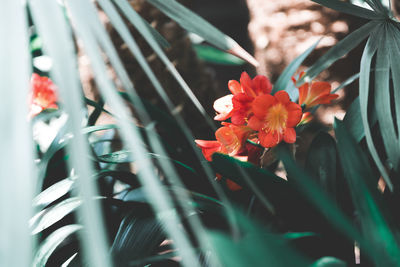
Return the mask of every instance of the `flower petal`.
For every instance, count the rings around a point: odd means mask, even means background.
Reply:
[[[240,79],[240,83],[242,87],[242,91],[249,96],[253,97],[257,96],[256,95],[253,89],[253,85],[252,80],[248,74],[246,73],[248,72],[243,72],[241,75]]]
[[[238,81],[234,80],[230,80],[228,83],[228,87],[232,94],[235,95],[242,92],[240,83]]]
[[[233,109],[233,105],[232,101],[233,95],[231,94],[220,98],[215,101],[213,106],[216,112],[219,113],[213,118],[216,120],[222,121],[228,119],[231,115],[231,113]]]
[[[283,104],[286,104],[290,102],[290,98],[287,92],[282,90],[277,92],[274,95],[274,96],[277,100],[279,102]]]
[[[331,90],[331,84],[327,82],[323,82],[317,81],[316,82],[312,82],[311,87],[310,94],[312,97],[313,98],[318,96],[322,94],[329,94]]]
[[[305,102],[309,94],[309,83],[304,83],[303,85],[298,88],[299,92],[299,105],[301,105],[305,104]]]
[[[235,110],[232,112],[231,121],[232,123],[236,125],[244,125],[246,123],[247,113],[243,111],[239,110]]]
[[[293,102],[291,102],[286,106],[287,112],[288,110],[288,115],[286,123],[286,127],[291,128],[291,127],[295,127],[300,121],[303,113],[301,107],[297,104]]]
[[[265,117],[267,113],[269,107],[274,104],[276,103],[276,99],[274,96],[270,95],[266,94],[268,95],[261,95],[255,98],[253,102],[252,103],[252,110],[255,115],[261,119]]]
[[[321,96],[317,98],[309,104],[309,108],[310,107],[320,104],[330,104],[332,100],[336,99],[340,95],[334,94],[327,94],[325,95],[321,95]]]
[[[259,119],[258,117],[254,116],[252,116],[249,121],[248,123],[248,127],[249,127],[254,130],[257,131],[261,130],[265,125],[265,123],[264,121]]]
[[[287,143],[294,143],[296,140],[296,130],[295,132],[294,128],[287,128],[284,133],[283,136],[284,141]]]
[[[221,145],[218,141],[214,140],[210,141],[211,140],[195,140],[196,145],[201,148],[212,148],[219,147]]]
[[[198,140],[195,140],[196,144],[201,148],[203,156],[204,156],[207,161],[211,161],[212,159],[212,154],[214,154],[216,152],[220,152],[222,148],[222,145],[217,141]]]
[[[225,148],[226,149],[228,154],[232,156],[236,154],[241,148],[241,141],[237,135],[230,126],[223,126],[216,131],[215,134],[217,141],[221,143]]]
[[[257,95],[264,94],[270,94],[272,90],[272,85],[269,79],[265,76],[261,75],[257,75],[253,80],[253,84],[254,90]]]
[[[276,132],[270,132],[260,131],[259,134],[260,144],[264,147],[268,148],[276,146],[280,141],[279,134]]]

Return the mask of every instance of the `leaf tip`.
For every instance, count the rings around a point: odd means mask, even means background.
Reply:
[[[235,41],[233,44],[232,42],[231,48],[227,50],[227,52],[244,60],[249,63],[255,67],[259,67],[259,65],[260,65],[258,61],[244,49],[238,44]]]

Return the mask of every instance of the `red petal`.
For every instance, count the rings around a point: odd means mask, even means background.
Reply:
[[[277,92],[274,95],[274,96],[277,100],[279,102],[283,104],[286,104],[290,102],[290,98],[287,92],[282,90]]]
[[[257,117],[256,116],[252,116],[249,121],[248,124],[249,127],[254,130],[257,131],[261,130],[264,126],[264,124],[265,124],[263,120],[261,120]]]
[[[271,132],[260,131],[259,134],[260,144],[264,147],[268,148],[276,146],[280,141],[279,134],[276,132],[273,133]]]
[[[329,94],[331,90],[331,84],[327,82],[312,82],[311,87],[310,94],[314,97],[318,96],[322,94]]]
[[[242,111],[233,111],[231,118],[231,122],[236,125],[244,125],[246,122],[247,113]]]
[[[330,104],[332,100],[338,98],[339,95],[335,94],[326,94],[328,95],[323,95],[319,97],[313,101],[309,104],[310,107],[313,106],[320,104]]]
[[[235,95],[242,92],[241,90],[241,86],[239,82],[235,80],[230,80],[228,83],[228,87],[232,94]]]
[[[204,156],[207,161],[211,161],[212,159],[212,154],[214,154],[216,152],[220,152],[222,147],[222,145],[217,141],[196,140],[195,140],[196,144],[200,147]]]
[[[299,103],[300,105],[304,104],[304,103],[307,98],[309,94],[309,83],[306,83],[301,86],[300,86],[298,90],[299,90]]]
[[[302,111],[301,107],[297,104],[293,102],[290,102],[287,106],[286,104],[286,108],[288,112],[288,117],[286,123],[286,127],[291,128],[291,127],[295,127],[300,121],[302,116]]]
[[[232,99],[233,107],[235,109],[239,109],[246,106],[254,100],[254,98],[246,95],[247,94],[242,93],[241,93],[234,95]]]
[[[218,141],[212,140],[214,141],[204,140],[195,140],[195,143],[201,148],[213,148],[221,146],[221,145]]]
[[[269,107],[274,104],[276,103],[276,99],[274,96],[270,95],[261,95],[257,97],[256,97],[254,101],[252,103],[252,110],[255,115],[261,119],[263,119],[266,115]]]
[[[265,76],[261,75],[257,75],[253,80],[253,86],[255,91],[257,95],[264,94],[270,94],[272,89],[272,85],[269,79]]]
[[[240,81],[242,88],[243,92],[249,96],[255,97],[256,95],[253,89],[253,84],[251,79],[249,75],[245,72],[244,71],[241,75]]]
[[[294,128],[287,128],[284,133],[283,138],[286,143],[294,143],[296,140],[296,130],[295,132]]]

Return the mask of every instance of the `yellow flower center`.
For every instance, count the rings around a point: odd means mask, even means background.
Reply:
[[[286,108],[283,104],[279,103],[270,107],[266,116],[265,119],[267,123],[267,130],[274,132],[282,133],[286,127],[286,123],[288,116],[288,112]]]

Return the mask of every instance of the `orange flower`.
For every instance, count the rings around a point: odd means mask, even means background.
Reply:
[[[212,161],[212,155],[217,152],[230,155],[238,159],[243,161],[247,161],[249,157],[246,155],[239,155],[242,154],[246,154],[246,141],[248,137],[251,132],[251,129],[245,126],[237,126],[233,124],[229,123],[223,123],[224,126],[218,129],[215,134],[217,141],[195,140],[196,144],[202,149],[202,152],[207,161]],[[243,188],[231,180],[226,179],[226,183],[228,188],[233,191],[241,190],[239,189]],[[261,154],[259,151],[251,150],[251,159],[256,158],[256,153]],[[221,180],[221,175],[217,174],[217,180]]]
[[[299,102],[300,106],[305,105],[306,109],[313,107],[320,104],[329,104],[332,100],[337,98],[339,96],[336,94],[331,94],[331,84],[327,82],[322,82],[312,81],[311,83],[307,82],[302,85],[298,88],[299,92]],[[306,74],[302,72],[299,77],[300,78]],[[296,84],[297,81],[292,77],[293,82]]]
[[[228,87],[232,94],[223,97],[218,99],[214,102],[214,108],[217,113],[214,119],[220,121],[222,121],[231,118],[232,123],[239,125],[244,125],[251,113],[251,104],[255,97],[265,94],[269,94],[272,90],[272,86],[268,78],[259,74],[253,79],[245,72],[243,72],[239,82],[235,80],[230,80],[228,83]]]
[[[302,116],[302,109],[298,104],[291,102],[288,94],[284,91],[279,91],[273,95],[261,95],[255,98],[252,104],[252,110],[254,114],[249,121],[248,126],[255,131],[259,131],[259,140],[261,145],[267,148],[275,146],[283,140],[288,143],[294,143],[296,139],[296,134],[294,127],[299,123]]]
[[[30,101],[31,110],[30,115],[32,117],[38,114],[45,109],[51,108],[55,109],[58,108],[57,103],[56,87],[52,81],[47,77],[42,77],[35,73],[33,73],[31,78],[31,82],[32,90]]]
[[[217,141],[195,140],[196,144],[202,149],[202,153],[208,161],[211,161],[211,157],[213,153],[217,152],[230,155],[228,156],[236,156],[243,151],[246,140],[252,129],[244,126],[237,126],[230,123],[223,123],[224,126],[218,129],[215,134]]]

